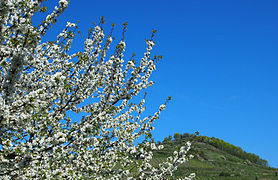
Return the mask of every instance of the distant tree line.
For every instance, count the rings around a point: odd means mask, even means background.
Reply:
[[[174,140],[187,140],[201,142],[209,144],[221,150],[233,155],[242,159],[248,160],[253,163],[264,166],[268,166],[268,161],[260,158],[259,156],[252,153],[248,153],[243,150],[241,148],[226,142],[223,140],[213,137],[202,136],[198,136],[194,134],[186,133],[182,134],[178,133],[175,133],[174,136]],[[172,140],[172,136],[170,135],[164,139],[162,143],[166,143],[171,141]]]

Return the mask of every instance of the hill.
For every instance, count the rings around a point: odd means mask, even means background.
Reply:
[[[158,144],[164,145],[164,149],[155,151],[154,156],[152,163],[157,164],[166,160],[166,158],[172,154],[176,150],[177,150],[188,141],[192,141],[192,147],[189,153],[194,155],[194,158],[187,163],[181,165],[175,173],[175,178],[181,177],[190,172],[195,172],[197,176],[197,179],[218,179],[216,180],[227,179],[253,180],[258,179],[262,180],[268,179],[272,180],[278,179],[278,169],[270,168],[267,161],[252,153],[248,153],[243,150],[239,147],[235,146],[220,139],[212,137],[203,136],[199,136],[191,134],[186,133],[181,135],[182,134],[175,133],[173,140],[171,135],[163,140],[163,142],[158,142]]]

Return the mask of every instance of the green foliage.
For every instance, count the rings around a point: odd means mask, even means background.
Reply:
[[[171,136],[166,137],[163,141],[158,143],[164,145],[164,149],[160,150],[154,151],[154,157],[151,163],[157,164],[157,165],[165,160],[170,154],[188,141],[192,141],[192,148],[189,153],[195,157],[187,163],[180,166],[175,173],[175,178],[179,178],[182,177],[189,172],[195,172],[197,176],[197,179],[247,179],[253,180],[256,176],[259,179],[277,179],[278,173],[278,169],[272,168],[267,166],[267,161],[262,159],[258,156],[254,154],[245,152],[241,148],[228,143],[220,139],[213,137],[201,136],[197,136],[193,134],[186,133],[182,134],[176,133],[174,135],[174,140],[171,140]]]
[[[194,140],[194,141],[206,143],[211,145],[219,149],[235,156],[241,159],[248,160],[253,163],[264,166],[268,166],[268,162],[265,160],[260,158],[259,156],[252,153],[248,153],[243,150],[241,148],[226,142],[223,140],[213,137],[201,136],[197,136],[193,134],[190,134],[186,133],[180,136],[191,141]]]
[[[174,136],[175,140],[177,140],[181,138],[181,137],[180,133],[175,133]]]
[[[223,171],[218,175],[221,176],[230,176],[232,175],[228,172],[223,172]]]

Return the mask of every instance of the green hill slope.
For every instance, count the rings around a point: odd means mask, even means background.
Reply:
[[[197,179],[214,179],[218,180],[225,179],[238,179],[242,180],[269,179],[273,180],[278,179],[278,169],[273,168],[269,167],[267,161],[262,159],[258,156],[254,154],[245,152],[241,148],[228,143],[220,139],[216,138],[212,138],[204,136],[197,136],[190,134],[185,134],[181,135],[176,133],[172,141],[171,136],[165,138],[163,142],[158,142],[158,144],[163,144],[165,148],[163,150],[155,151],[154,156],[153,163],[158,164],[163,161],[169,156],[171,155],[173,151],[177,150],[188,141],[192,141],[192,147],[189,153],[194,155],[194,158],[187,163],[183,164],[175,173],[175,178],[181,177],[189,172],[195,172],[197,176]]]

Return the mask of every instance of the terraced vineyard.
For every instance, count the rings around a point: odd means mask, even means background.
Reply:
[[[272,180],[278,179],[278,169],[268,167],[266,160],[261,159],[257,156],[253,154],[245,152],[240,148],[232,145],[222,140],[216,138],[212,138],[206,137],[206,141],[204,141],[204,136],[198,137],[190,134],[190,137],[181,137],[174,140],[167,139],[161,143],[166,147],[162,150],[154,152],[154,158],[152,161],[153,164],[158,164],[166,160],[167,157],[171,155],[173,151],[179,149],[179,147],[189,140],[193,141],[193,145],[191,151],[190,151],[195,157],[187,163],[182,165],[178,169],[175,173],[175,178],[181,177],[191,172],[195,172],[197,176],[197,179],[212,180],[216,179],[217,180],[226,179],[253,180],[257,179],[264,180]],[[217,146],[215,142],[220,142]],[[221,146],[221,144],[226,146]]]

